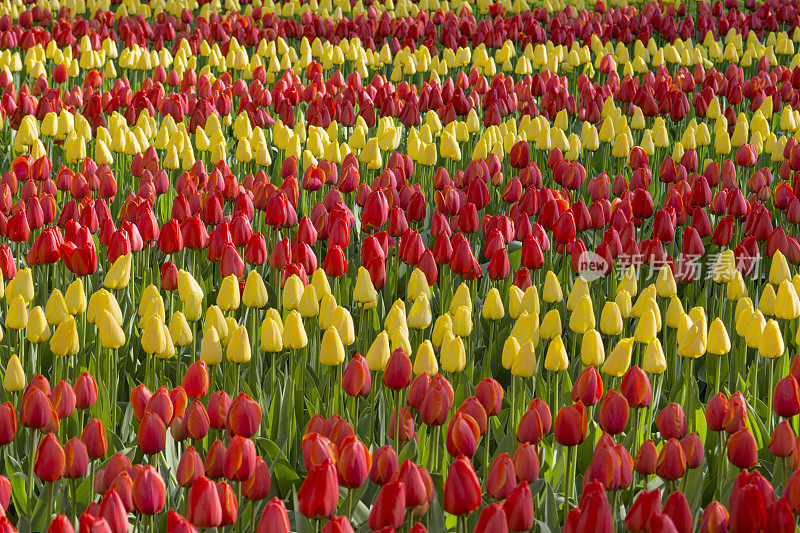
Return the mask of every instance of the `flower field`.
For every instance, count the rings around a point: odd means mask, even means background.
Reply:
[[[800,506],[800,90],[800,2],[782,0],[694,3],[586,0],[312,0],[3,1],[0,13],[0,532],[404,532],[793,533]]]

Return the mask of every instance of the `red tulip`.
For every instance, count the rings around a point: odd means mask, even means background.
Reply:
[[[260,425],[262,414],[259,404],[242,391],[236,398],[231,405],[227,418],[227,428],[234,434],[249,438],[256,434]]]
[[[290,533],[290,526],[287,511],[284,503],[277,496],[268,503],[263,512],[258,527],[257,533]]]
[[[182,385],[188,397],[196,399],[204,397],[208,392],[209,382],[208,369],[207,364],[203,361],[198,361],[189,366],[182,380]]]
[[[496,416],[501,410],[504,393],[502,386],[495,380],[487,377],[482,379],[476,386],[475,391],[475,396],[481,404],[488,416]]]
[[[581,372],[574,384],[571,395],[573,402],[581,401],[585,406],[592,406],[598,403],[603,395],[603,384],[599,373],[594,366],[590,366]]]
[[[224,475],[228,480],[242,482],[248,480],[255,472],[257,455],[255,445],[251,439],[236,435],[231,440],[226,452],[223,469]]]
[[[777,457],[788,457],[792,455],[797,448],[796,438],[791,425],[788,420],[781,420],[776,426],[772,434],[768,447],[770,453]]]
[[[496,502],[485,507],[481,513],[475,528],[475,533],[506,533],[510,530],[508,528],[506,515],[503,504]]]
[[[624,431],[627,425],[629,414],[629,410],[628,403],[625,397],[613,390],[609,390],[602,401],[598,413],[599,426],[608,434],[615,435]]]
[[[84,371],[81,375],[78,376],[73,387],[76,395],[76,407],[80,409],[87,409],[91,407],[96,403],[98,392],[97,385],[93,377],[88,372]]]
[[[790,418],[800,413],[800,386],[793,375],[790,374],[778,382],[775,387],[773,397],[773,409],[780,417]]]
[[[381,488],[372,507],[368,520],[369,527],[374,531],[388,526],[398,529],[403,525],[406,507],[404,483],[400,480],[384,484]]]
[[[652,389],[647,375],[642,369],[637,366],[633,366],[625,374],[620,385],[620,392],[625,398],[631,408],[636,409],[649,406],[652,399]]]
[[[57,437],[52,433],[48,433],[39,444],[37,448],[34,460],[34,472],[37,477],[43,481],[50,482],[54,482],[61,478],[65,472],[66,462],[64,450],[59,443]]]
[[[706,408],[705,416],[708,428],[713,431],[720,431],[724,430],[724,423],[725,417],[728,411],[728,400],[724,393],[721,392],[716,394],[710,399]]]
[[[661,511],[660,491],[658,489],[649,491],[643,491],[637,496],[632,505],[628,510],[625,519],[625,529],[632,533],[648,532],[647,525],[650,518],[653,514]]]
[[[340,484],[351,489],[357,488],[363,485],[366,481],[369,474],[372,463],[372,458],[366,445],[358,439],[357,435],[348,435],[338,449],[336,462],[338,470]]]
[[[449,454],[454,457],[460,455],[464,455],[470,458],[475,455],[480,437],[480,429],[476,421],[470,415],[457,411],[455,415],[451,418],[448,427],[446,442],[446,447]]]
[[[479,507],[481,502],[481,488],[471,462],[464,456],[460,456],[451,463],[444,487],[444,508],[448,513],[459,516],[471,513]]]
[[[308,518],[330,517],[334,512],[338,504],[338,485],[336,468],[332,461],[328,461],[322,464],[314,466],[310,471],[297,494],[298,508],[301,513]]]
[[[201,529],[218,527],[222,522],[222,509],[221,504],[216,486],[210,479],[201,476],[194,481],[189,492],[186,506],[188,519],[192,524]]]
[[[75,436],[66,443],[64,448],[65,460],[65,471],[64,476],[68,478],[74,479],[83,477],[86,473],[88,468],[89,457],[87,453],[87,449],[84,443]]]
[[[166,486],[162,478],[153,466],[147,465],[137,473],[133,480],[133,500],[135,509],[142,514],[151,515],[158,513],[164,507],[166,500]]]
[[[99,419],[92,419],[87,424],[82,433],[81,439],[86,446],[89,457],[93,459],[100,459],[104,458],[107,452],[107,439],[105,429],[102,423]]]
[[[371,388],[371,374],[365,358],[359,354],[355,354],[353,358],[345,369],[342,375],[342,389],[350,396],[356,397],[369,395]]]
[[[138,434],[138,446],[144,454],[153,455],[158,453],[164,449],[166,442],[166,427],[161,417],[157,414],[153,412],[146,412],[140,422]]]
[[[372,460],[372,466],[370,470],[370,480],[377,485],[382,485],[389,481],[394,473],[399,471],[399,465],[397,456],[395,451],[390,445],[386,445],[379,448],[374,452]]]
[[[746,428],[742,428],[728,438],[727,445],[727,456],[730,462],[735,466],[742,469],[751,469],[757,464],[758,458],[758,450],[756,442],[750,430]]]
[[[681,440],[686,434],[687,429],[685,417],[682,407],[673,401],[656,416],[655,422],[661,436],[664,440],[675,439]]]
[[[687,499],[683,492],[677,491],[671,494],[667,499],[664,505],[663,513],[670,518],[675,529],[679,533],[692,533],[694,526],[692,514]]]
[[[253,475],[247,480],[242,483],[242,493],[244,497],[253,502],[260,501],[266,498],[270,492],[271,484],[271,479],[269,470],[265,462],[261,457],[256,457],[256,466]]]
[[[116,533],[123,533],[128,531],[129,526],[127,516],[127,512],[119,495],[115,490],[111,489],[103,496],[100,504],[98,516],[102,517],[108,524],[111,532]]]
[[[14,441],[17,429],[17,420],[16,411],[12,403],[8,401],[0,405],[0,445],[7,445]]]
[[[602,484],[598,482],[591,482],[585,486],[578,507],[569,512],[564,527],[564,533],[587,533],[591,532],[602,533],[612,533],[614,529],[612,514],[605,491]]]
[[[714,501],[706,507],[701,520],[701,533],[724,533],[728,532],[729,515],[727,510],[721,503]]]
[[[537,480],[539,476],[540,464],[538,454],[535,446],[528,443],[522,443],[517,448],[513,457],[515,471],[518,480],[524,480],[532,483]]]
[[[685,473],[687,465],[685,453],[679,442],[674,438],[670,438],[664,445],[658,456],[655,472],[658,476],[667,481],[674,481],[681,478]]]
[[[534,526],[534,516],[533,501],[530,489],[527,481],[522,481],[519,485],[512,490],[509,494],[504,505],[509,530],[518,532],[529,531]]]
[[[581,443],[585,440],[587,433],[587,413],[585,407],[579,402],[572,405],[563,407],[559,412],[554,423],[554,434],[556,442],[564,446],[575,446]]]
[[[230,485],[223,481],[216,482],[216,488],[222,512],[222,519],[219,526],[224,526],[233,525],[236,521],[238,513],[238,503],[235,495]]]
[[[189,446],[183,451],[175,474],[178,485],[185,488],[191,486],[197,478],[205,475],[204,464],[200,456],[193,446]]]

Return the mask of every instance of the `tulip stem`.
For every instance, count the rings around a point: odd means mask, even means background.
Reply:
[[[52,516],[52,512],[54,496],[54,482],[50,482],[48,492],[48,503],[46,519],[46,523],[50,523],[50,517]]]
[[[77,497],[76,478],[70,478],[70,486],[71,492],[70,490],[71,500],[71,523],[74,524],[76,520],[77,512],[76,513]]]
[[[395,421],[394,442],[396,450],[398,457],[399,457],[401,450],[399,440],[401,419],[400,412],[400,393],[399,389],[394,391],[395,415]]]
[[[32,519],[32,498],[34,482],[33,476],[34,470],[35,455],[30,457],[27,485],[27,500],[26,500],[28,519]],[[35,451],[38,447],[38,439],[37,430],[31,428],[31,438],[32,444],[31,449]]]
[[[485,442],[484,451],[484,471],[488,481],[488,474],[490,465],[489,460],[490,456],[489,451],[492,421],[491,418],[487,418],[486,431],[484,437]]]
[[[775,369],[776,359],[770,359],[769,364],[769,376],[768,403],[767,429],[770,434],[772,433],[773,425],[773,399],[775,387],[774,373]]]
[[[569,504],[572,493],[574,481],[573,476],[574,478],[573,472],[574,446],[567,446],[567,456],[565,468],[566,481],[566,488],[564,496],[564,507],[563,511],[564,515],[564,521],[566,524],[566,517],[570,509],[570,504]]]

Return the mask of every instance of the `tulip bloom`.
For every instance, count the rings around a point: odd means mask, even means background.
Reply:
[[[336,468],[332,461],[327,461],[312,468],[298,491],[297,498],[300,512],[308,518],[317,518],[330,517],[334,512],[338,503],[338,484]]]
[[[459,516],[471,513],[479,507],[481,502],[481,490],[477,477],[470,461],[464,456],[459,456],[451,463],[444,487],[444,507],[448,513]]]

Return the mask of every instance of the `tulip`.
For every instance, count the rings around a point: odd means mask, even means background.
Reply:
[[[376,484],[381,485],[387,482],[391,478],[394,473],[399,471],[399,466],[396,452],[391,446],[386,445],[377,449],[373,455],[372,466],[370,470],[370,480]]]
[[[797,448],[795,435],[791,425],[787,420],[781,420],[776,426],[772,434],[768,447],[770,453],[777,457],[788,457],[792,455]]]
[[[93,459],[100,459],[104,458],[107,452],[107,442],[106,433],[102,422],[98,419],[92,419],[86,425],[81,435],[81,440],[86,446],[88,456]]]
[[[358,488],[364,484],[370,471],[372,463],[372,458],[366,446],[354,435],[350,435],[344,439],[342,445],[338,447],[336,464],[338,469],[340,482],[342,485],[351,489]]]
[[[261,410],[257,402],[256,402],[246,394],[241,392],[231,404],[227,416],[227,428],[235,435],[240,435],[246,438],[250,438],[257,433],[261,420],[262,415]]]
[[[222,523],[223,515],[222,508],[217,489],[213,481],[205,477],[199,476],[192,484],[187,501],[187,519],[194,525],[199,528],[213,528],[217,527]]]
[[[402,526],[404,519],[406,505],[405,498],[405,492],[403,482],[398,480],[384,484],[381,488],[372,507],[368,520],[369,527],[373,530],[377,530],[389,526],[398,529]]]
[[[488,494],[493,498],[497,500],[504,500],[516,484],[516,476],[514,464],[511,459],[508,453],[503,453],[495,458],[488,472],[486,480],[486,489]]]
[[[570,447],[578,445],[585,439],[587,432],[587,415],[586,410],[582,403],[579,402],[570,406],[563,407],[559,412],[554,423],[554,433],[556,442],[564,446]]]
[[[166,487],[163,480],[154,467],[147,465],[137,473],[133,480],[133,500],[136,510],[147,515],[152,515],[161,511],[165,504],[166,500]]]
[[[585,486],[577,508],[570,511],[565,522],[564,531],[568,533],[580,533],[592,531],[600,533],[610,533],[614,531],[612,514],[605,491],[601,483],[597,482],[590,482]]]
[[[57,437],[52,433],[48,433],[45,437],[39,444],[37,448],[34,460],[34,472],[37,477],[43,481],[49,482],[53,483],[62,477],[65,472],[66,463],[65,454],[63,449],[59,443]]]
[[[643,491],[637,496],[632,505],[628,510],[625,519],[625,527],[627,531],[635,533],[648,531],[648,521],[653,514],[661,511],[661,499],[660,492],[658,489],[649,491]]]
[[[671,494],[667,499],[664,505],[663,514],[670,519],[675,529],[679,533],[692,533],[694,526],[692,514],[686,497],[683,492],[677,491]]]
[[[722,533],[728,531],[729,515],[727,510],[721,503],[714,501],[707,506],[702,516],[701,523],[701,533]]]
[[[113,533],[123,533],[128,527],[127,512],[117,491],[110,489],[103,497],[99,509],[99,516],[103,518],[109,525],[110,529]]]
[[[471,513],[479,507],[481,502],[481,490],[477,477],[470,461],[465,456],[459,456],[450,465],[444,488],[444,507],[448,513],[459,516]]]
[[[680,443],[674,438],[670,438],[664,445],[658,456],[655,471],[658,476],[667,481],[674,481],[683,477],[687,467],[686,455]]]
[[[197,478],[203,476],[205,473],[203,461],[193,446],[189,446],[184,450],[177,467],[176,474],[176,478],[178,485],[185,488],[191,486]]]
[[[485,507],[481,513],[475,528],[475,533],[506,533],[510,530],[508,528],[506,515],[503,504],[496,502]]]
[[[451,418],[448,428],[446,442],[446,447],[449,454],[454,457],[460,455],[464,455],[469,458],[473,457],[477,450],[478,442],[481,436],[478,424],[473,417],[458,410],[455,415]]]
[[[65,465],[65,471],[64,476],[71,479],[75,479],[83,477],[87,471],[89,458],[85,444],[77,437],[73,437],[64,445]]]
[[[754,467],[758,460],[758,449],[754,438],[751,432],[746,428],[742,428],[728,438],[727,447],[727,456],[729,461],[735,466],[742,469],[750,469]]]
[[[338,503],[338,485],[336,468],[331,460],[322,464],[314,466],[310,471],[297,494],[298,508],[301,513],[308,518],[330,517],[334,512]]]
[[[625,397],[612,390],[610,390],[603,399],[598,412],[600,427],[606,432],[612,435],[618,434],[625,430],[628,420],[628,415],[629,409],[628,402]]]
[[[258,526],[258,533],[290,533],[290,525],[286,508],[284,502],[275,496],[267,505],[264,510]]]
[[[683,410],[679,404],[673,402],[666,407],[656,416],[655,423],[663,439],[682,439],[686,434],[687,429],[685,417]]]

